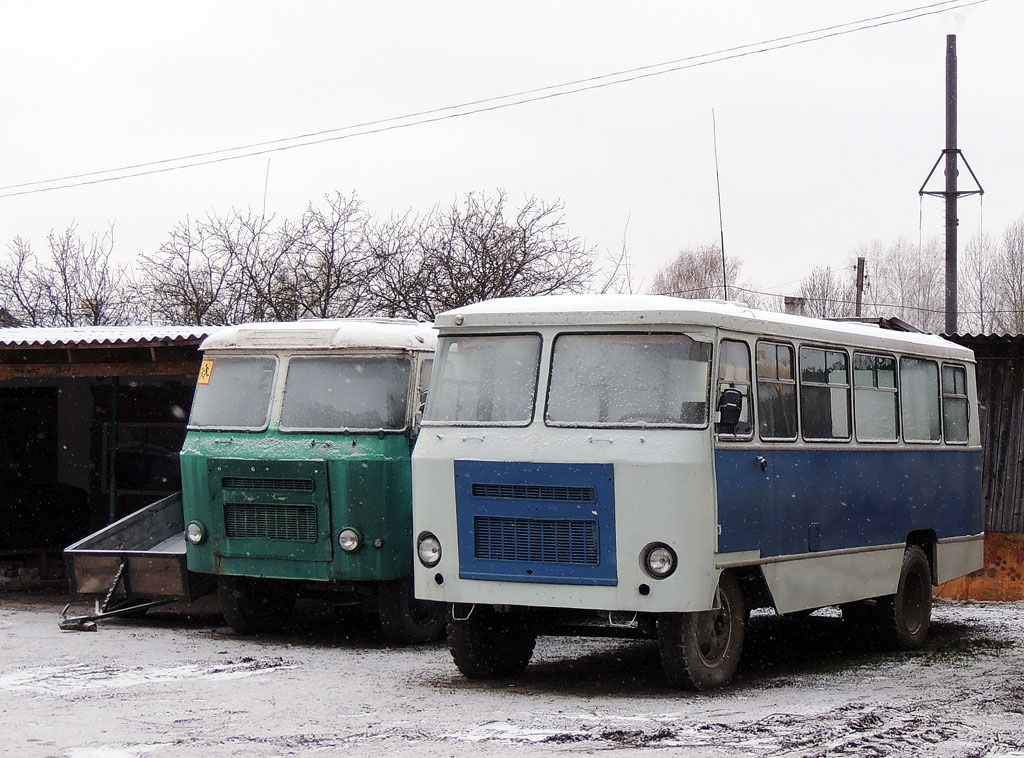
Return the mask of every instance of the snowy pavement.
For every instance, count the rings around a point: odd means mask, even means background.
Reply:
[[[736,681],[725,690],[702,694],[675,692],[663,681],[654,643],[607,639],[541,638],[531,667],[518,679],[498,682],[469,681],[459,675],[442,644],[420,648],[388,648],[367,620],[299,616],[284,634],[260,638],[237,637],[222,623],[215,606],[153,611],[144,620],[100,622],[98,633],[62,632],[56,627],[61,598],[29,599],[0,595],[0,755],[72,758],[132,758],[159,756],[415,755],[419,756],[566,755],[612,752],[616,755],[729,756],[972,756],[1024,758],[1024,604],[937,604],[932,633],[925,650],[901,654],[874,650],[868,642],[848,637],[837,614],[825,611],[803,620],[756,616],[751,625],[745,657]]]

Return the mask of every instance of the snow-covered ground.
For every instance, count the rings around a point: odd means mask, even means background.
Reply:
[[[143,621],[101,621],[98,633],[59,632],[56,621],[63,601],[0,596],[0,755],[74,758],[136,758],[142,756],[416,755],[421,756],[560,755],[612,751],[617,755],[748,756],[1024,756],[1024,604],[937,604],[932,634],[924,651],[900,654],[874,650],[868,641],[849,638],[836,614],[825,611],[803,620],[758,616],[753,619],[741,672],[729,688],[708,694],[680,693],[663,682],[654,643],[606,639],[542,638],[530,668],[517,680],[494,682],[467,681],[459,675],[442,644],[420,648],[387,648],[368,621],[299,616],[285,634],[257,639],[237,637],[221,622],[214,605],[150,613]]]

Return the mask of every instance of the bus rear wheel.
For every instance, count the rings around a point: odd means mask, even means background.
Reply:
[[[857,635],[882,647],[908,650],[920,648],[925,642],[930,624],[932,593],[930,566],[923,550],[917,546],[910,546],[905,549],[896,593],[870,600],[841,605],[844,623],[848,624]]]
[[[296,599],[296,593],[286,581],[239,576],[218,576],[218,592],[222,613],[226,622],[239,634],[259,634],[278,630],[293,607]]]
[[[517,675],[525,669],[531,659],[536,642],[536,631],[525,614],[516,612],[499,612],[487,606],[474,606],[468,618],[458,620],[450,615],[447,627],[447,640],[452,658],[462,674],[471,679],[501,679]]]
[[[413,590],[413,583],[410,576],[399,580],[382,584],[378,591],[378,609],[382,633],[389,641],[400,644],[416,644],[429,642],[439,639],[445,631],[447,611],[445,604],[441,603],[416,599]]]
[[[904,650],[918,649],[924,644],[929,630],[932,604],[932,591],[930,566],[923,550],[917,546],[908,546],[905,552],[896,594],[878,600],[878,616],[879,628],[884,640],[891,646]]]
[[[669,681],[673,686],[699,691],[723,686],[732,678],[738,666],[744,642],[746,613],[743,595],[737,579],[728,574],[722,574],[719,585],[719,607],[709,611],[661,614],[658,619],[658,636],[661,664]]]

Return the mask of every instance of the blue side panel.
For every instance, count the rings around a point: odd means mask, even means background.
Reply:
[[[454,468],[461,578],[508,581],[613,586],[617,583],[613,465],[504,462],[455,460]]]
[[[760,549],[762,558],[903,542],[910,531],[932,528],[939,538],[979,534],[982,530],[981,489],[981,453],[958,449],[910,450],[849,448],[845,450],[767,449],[728,449],[715,451],[720,533],[718,551],[724,553]],[[763,471],[758,456],[764,457],[766,467]]]

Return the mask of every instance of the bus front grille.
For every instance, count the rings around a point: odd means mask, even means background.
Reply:
[[[221,478],[222,489],[250,489],[307,492],[312,492],[314,488],[314,483],[312,479],[252,477],[238,477],[229,476]]]
[[[497,484],[473,483],[472,488],[473,497],[492,499],[515,499],[538,500],[569,502],[594,502],[596,498],[595,489],[588,487]]]
[[[598,522],[591,520],[564,520],[476,516],[474,520],[475,558],[487,560],[502,560],[594,566],[599,564]]]
[[[315,505],[296,504],[224,503],[225,535],[230,538],[284,540],[302,542],[315,542],[317,538],[317,514]]]

